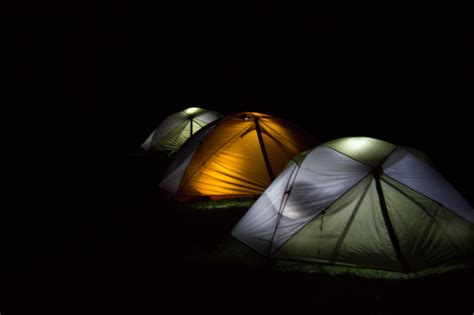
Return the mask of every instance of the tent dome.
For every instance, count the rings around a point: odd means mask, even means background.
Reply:
[[[216,112],[196,107],[191,107],[176,113],[172,114],[165,119],[150,135],[141,146],[144,149],[148,151],[177,151],[187,140],[190,137],[202,128],[211,122],[223,116]]]
[[[315,144],[314,138],[297,126],[283,119],[269,115],[253,112],[244,112],[223,118],[208,125],[192,137],[177,153],[159,186],[182,199],[200,197],[209,197],[213,199],[244,197],[252,197],[260,195],[276,176],[280,173],[291,158],[302,151],[307,149]]]
[[[454,258],[474,254],[474,210],[452,185],[436,170],[423,154],[417,151],[372,138],[357,137],[334,140],[303,153],[288,165],[249,210],[234,228],[232,235],[264,255],[279,259],[320,262],[401,271],[414,271],[424,269]]]

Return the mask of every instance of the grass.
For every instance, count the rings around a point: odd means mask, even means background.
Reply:
[[[310,263],[292,262],[280,260],[276,262],[275,269],[281,271],[296,271],[306,273],[326,274],[333,276],[354,276],[369,279],[402,280],[406,280],[422,278],[430,276],[444,274],[455,271],[465,270],[473,268],[472,261],[454,262],[442,264],[416,272],[405,273],[393,271],[345,266],[335,265],[330,265],[319,263]]]
[[[474,265],[474,258],[466,260],[441,264],[431,268],[416,272],[406,273],[367,268],[354,267],[350,266],[332,265],[321,263],[302,262],[283,260],[273,260],[271,267],[274,271],[285,272],[296,272],[306,274],[317,274],[326,275],[334,277],[342,277],[349,276],[367,279],[388,280],[406,280],[424,278],[430,276],[445,274],[457,271],[462,271],[472,269]],[[233,237],[229,237],[218,245],[217,248],[208,258],[218,264],[240,265],[243,267],[253,267],[258,268],[266,265],[270,267],[268,259]]]
[[[415,272],[406,273],[400,272],[351,266],[337,265],[331,265],[323,263],[291,261],[287,260],[274,260],[270,263],[268,259],[238,240],[229,236],[220,241],[212,252],[194,257],[195,261],[222,267],[235,267],[245,269],[262,269],[260,268],[270,269],[276,272],[296,272],[302,274],[324,275],[332,277],[353,277],[365,279],[382,280],[406,280],[423,278],[451,273],[458,271],[472,270],[474,263],[474,259],[446,263],[430,268]],[[217,200],[201,200],[188,203],[183,207],[187,210],[192,210],[194,213],[214,216],[217,214],[232,217],[232,221],[237,222],[247,209],[251,207],[255,200],[242,198],[243,199]],[[229,233],[231,229],[230,225],[224,228],[228,232],[220,234],[223,235]]]
[[[314,274],[325,275],[333,277],[343,277],[348,276],[366,279],[383,280],[404,280],[417,279],[459,271],[472,269],[474,265],[474,259],[445,263],[426,269],[420,271],[407,273],[369,268],[364,268],[352,266],[336,265],[331,265],[322,263],[304,262],[284,260],[273,260],[271,264],[267,258],[261,255],[251,248],[238,240],[229,236],[217,244],[216,249],[210,253],[195,257],[199,261],[223,267],[230,266],[244,268],[270,268],[277,272],[295,272],[303,274]],[[204,200],[194,201],[185,205],[184,208],[193,210],[195,213],[213,215],[219,213],[226,216],[231,215],[235,213],[233,221],[237,222],[239,217],[245,213],[245,210],[251,207],[255,200],[242,198],[243,199],[217,200]],[[225,210],[216,212],[213,210]]]
[[[233,237],[230,236],[222,242],[218,244],[216,250],[210,254],[208,258],[218,264],[240,265],[244,267],[260,267],[268,263],[267,258],[259,254],[254,250]]]
[[[187,208],[198,210],[205,210],[226,209],[236,209],[234,208],[243,209],[247,209],[251,207],[255,201],[254,199],[244,198],[234,199],[210,200],[204,200],[194,201],[186,204]]]

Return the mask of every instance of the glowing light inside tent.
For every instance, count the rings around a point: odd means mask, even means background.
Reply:
[[[221,196],[260,195],[271,182],[262,151],[254,118],[259,118],[263,141],[265,145],[265,149],[270,159],[270,165],[274,175],[279,174],[285,167],[289,160],[303,149],[310,146],[311,140],[305,138],[301,132],[285,122],[259,113],[250,112],[228,117],[225,121],[214,128],[206,137],[206,145],[201,145],[195,152],[192,159],[187,167],[178,190],[178,196]]]
[[[347,139],[346,146],[347,144],[348,149],[355,151],[363,150],[367,148],[367,146],[371,145],[373,142],[371,138],[365,137],[353,137],[355,138],[351,138]]]
[[[183,111],[186,115],[190,115],[190,116],[198,114],[199,112],[203,111],[203,109],[196,107],[191,107],[189,108],[188,108]]]
[[[334,149],[339,152],[344,154],[367,165],[376,166],[386,158],[396,147],[395,145],[381,140],[367,137],[349,137],[330,141],[324,145]]]

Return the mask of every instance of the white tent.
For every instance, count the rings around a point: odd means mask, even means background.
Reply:
[[[203,127],[213,121],[223,116],[218,113],[195,107],[191,107],[179,112],[172,114],[165,119],[150,135],[141,146],[144,150],[152,151],[165,150],[174,152],[178,150],[187,140],[190,137]]]
[[[319,146],[299,156],[297,160],[290,162],[286,168],[273,182],[234,228],[232,235],[262,254],[273,258],[347,265],[402,271],[414,271],[423,269],[457,257],[464,257],[474,253],[474,210],[460,194],[433,166],[419,151],[394,145],[380,140],[368,138],[342,138]]]

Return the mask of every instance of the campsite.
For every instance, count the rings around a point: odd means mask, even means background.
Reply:
[[[73,17],[51,17],[44,28],[33,17],[24,22],[36,29],[18,33],[18,99],[41,109],[42,115],[34,115],[19,106],[22,132],[6,134],[17,145],[8,147],[15,163],[7,163],[7,201],[2,210],[2,266],[0,285],[0,314],[113,314],[304,313],[355,313],[376,314],[422,313],[473,314],[472,289],[474,278],[473,258],[472,123],[472,65],[467,61],[470,23],[461,19],[461,26],[450,21],[425,17],[362,18],[355,16],[317,16],[308,11],[293,13],[262,0],[258,6],[221,15],[200,7],[157,18],[154,10],[140,9],[138,15],[124,7],[106,18],[92,9]],[[74,115],[44,114],[43,96],[51,89],[62,107],[73,106]]]

